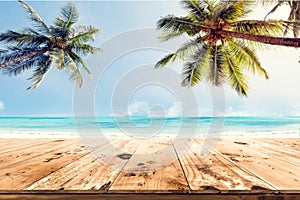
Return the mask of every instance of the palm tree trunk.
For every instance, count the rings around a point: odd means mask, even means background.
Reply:
[[[40,50],[34,51],[22,56],[14,58],[8,61],[1,64],[0,65],[0,69],[2,69],[8,66],[18,62],[25,59],[32,57],[36,55],[42,54],[51,49],[49,47],[45,47],[47,48],[44,48]]]
[[[242,33],[224,30],[218,29],[214,29],[207,27],[203,26],[199,26],[199,27],[202,31],[209,32],[214,31],[216,35],[217,34],[224,36],[229,36],[237,38],[244,39],[261,43],[264,43],[270,45],[284,46],[291,47],[299,48],[300,46],[300,38],[295,38],[279,37],[267,36],[251,34],[246,33]]]
[[[266,36],[250,34],[245,33],[241,33],[223,30],[216,30],[216,33],[225,36],[231,36],[237,38],[244,39],[257,42],[263,43],[271,45],[285,46],[290,47],[300,47],[300,38],[294,38],[278,37]]]

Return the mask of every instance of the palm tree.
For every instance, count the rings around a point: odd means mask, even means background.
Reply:
[[[290,8],[290,12],[288,18],[289,22],[290,21],[296,22],[293,27],[293,34],[296,39],[299,35],[300,30],[298,25],[296,24],[300,22],[300,1],[298,0],[271,0],[269,1],[259,0],[260,3],[262,3],[262,5],[270,5],[274,3],[276,3],[276,5],[269,11],[265,17],[266,18],[271,14],[275,12],[278,8],[284,5],[288,5]],[[285,36],[287,32],[287,30],[286,29],[284,32]]]
[[[10,75],[18,75],[30,69],[33,71],[32,75],[28,78],[34,82],[28,89],[37,88],[53,65],[55,65],[58,70],[67,70],[71,80],[73,82],[81,87],[83,80],[80,70],[80,66],[84,70],[91,76],[90,72],[80,56],[95,53],[100,50],[88,44],[89,42],[94,40],[95,35],[98,31],[97,27],[89,26],[82,26],[82,25],[74,27],[74,24],[78,21],[79,15],[78,11],[73,3],[68,3],[62,8],[59,16],[54,20],[54,24],[50,26],[47,25],[34,9],[27,4],[23,0],[19,0],[19,2],[27,11],[30,15],[30,19],[34,22],[34,28],[27,28],[19,31],[9,30],[6,32],[0,34],[0,41],[5,42],[7,46],[6,48],[0,51],[0,70]]]
[[[286,46],[300,47],[300,39],[293,38],[273,37],[280,34],[283,27],[291,28],[294,24],[287,21],[280,21],[272,20],[264,21],[239,19],[246,17],[251,11],[251,6],[249,1],[224,1],[194,0],[181,1],[181,5],[189,12],[186,16],[178,17],[171,15],[164,17],[157,22],[157,28],[162,29],[164,33],[159,37],[164,41],[183,35],[188,36],[189,41],[182,45],[177,51],[166,56],[156,63],[156,68],[164,66],[177,60],[183,61],[184,65],[182,75],[182,86],[193,86],[207,78],[215,86],[219,86],[226,82],[241,95],[247,96],[248,88],[246,72],[260,75],[268,79],[268,75],[266,71],[262,66],[254,51],[254,47],[261,43],[266,44]]]

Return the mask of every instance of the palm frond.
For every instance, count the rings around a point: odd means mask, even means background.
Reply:
[[[61,9],[61,13],[60,14],[56,19],[54,23],[57,27],[64,28],[68,29],[69,28],[75,23],[77,22],[79,17],[79,13],[74,3],[69,2]]]
[[[50,30],[43,20],[34,9],[22,0],[18,0],[21,5],[25,8],[30,15],[30,19],[34,22],[37,24],[36,25],[39,29],[39,30],[44,32],[50,34]]]
[[[223,21],[228,23],[236,21],[237,19],[245,17],[246,15],[250,13],[251,9],[248,8],[252,5],[254,4],[249,1],[223,1],[221,4],[220,2],[221,8],[217,9],[216,13],[214,15],[214,21],[216,21],[218,19],[222,19]]]
[[[210,70],[208,76],[209,79],[214,86],[218,86],[222,85],[225,81],[226,75],[223,68],[224,60],[223,50],[223,46],[212,44],[210,48],[211,53],[210,54],[210,60],[209,64]]]
[[[185,1],[181,1],[181,3],[182,7],[188,11],[191,14],[189,18],[193,18],[199,21],[203,21],[203,22],[209,19],[210,17],[210,13],[208,9],[209,5],[205,1],[191,0],[183,0]]]
[[[78,65],[80,64],[85,71],[86,71],[90,78],[92,78],[92,74],[91,73],[85,64],[83,60],[80,56],[75,53],[71,51],[69,51],[67,52],[70,57],[72,58],[74,62]]]
[[[27,90],[34,89],[38,87],[41,83],[48,72],[50,70],[52,62],[49,56],[45,56],[44,59],[39,60],[38,67],[34,70],[32,75],[27,79],[29,80],[33,80],[33,82],[31,86],[27,88]]]
[[[185,17],[176,17],[172,15],[167,15],[169,16],[164,17],[157,22],[157,28],[162,30],[166,33],[165,36],[160,36],[163,38],[168,37],[168,33],[170,33],[175,34],[173,33],[181,34],[186,33],[190,36],[194,36],[195,34],[199,33],[197,26],[192,20],[188,19]]]
[[[68,41],[68,39],[72,33],[72,30],[67,28],[55,26],[51,26],[50,28],[52,36],[58,37],[61,38],[66,41],[67,39]]]
[[[290,9],[290,12],[288,17],[288,21],[293,22],[294,22],[291,27],[292,27],[294,37],[297,38],[299,34],[300,30],[299,24],[300,16],[300,2],[295,0],[274,0],[266,1],[258,0],[258,3],[260,3],[263,5],[271,5],[274,3],[276,3],[276,5],[269,11],[265,17],[265,19],[271,14],[275,12],[280,6],[285,5],[289,5]],[[290,27],[285,27],[284,31],[284,35],[287,35]]]
[[[248,95],[248,88],[246,75],[241,71],[241,69],[232,58],[230,55],[230,53],[225,50],[224,53],[226,61],[227,71],[227,79],[232,88],[235,89],[238,94],[246,96]]]
[[[292,28],[295,22],[286,21],[282,20],[264,20],[266,21],[258,20],[241,20],[243,21],[239,21],[231,23],[230,22],[231,30],[236,32],[252,34],[256,35],[271,36],[275,37],[283,34],[283,30],[286,29],[286,33],[293,29]],[[247,40],[246,39],[246,43],[250,46],[253,46],[259,49],[273,48],[271,46],[263,43]]]
[[[71,3],[67,3],[61,10],[61,12],[59,16],[55,19],[54,24],[54,25],[50,27],[50,28],[52,35],[61,37],[65,40],[67,40],[72,35],[73,29],[71,26],[77,22],[79,17],[79,13],[77,10],[77,9],[74,4],[74,3],[69,2]]]
[[[64,21],[60,15],[59,16],[55,18],[54,25],[51,27],[49,28],[52,29],[51,32],[53,32],[53,30],[58,29],[60,29],[61,30],[64,26]]]
[[[278,8],[284,4],[284,2],[283,1],[279,1],[267,14],[265,17],[265,21],[267,17],[271,14],[275,12]]]
[[[290,13],[288,19],[288,20],[293,21],[291,20],[295,20],[296,16],[296,9],[295,7],[291,7]],[[293,27],[293,33],[294,37],[298,37],[297,36],[299,30],[297,29],[299,29],[297,25],[295,24]],[[288,30],[287,27],[284,31],[284,35],[287,35],[288,34]]]
[[[39,34],[35,34],[29,29],[30,30],[18,31],[20,32],[10,30],[4,33],[1,33],[0,36],[0,41],[10,44],[18,46],[35,46],[45,44],[49,41],[49,38],[45,36]]]
[[[186,62],[188,63],[185,63],[183,68],[182,75],[182,80],[181,84],[182,86],[186,86],[190,87],[194,86],[203,80],[203,76],[200,69],[196,66],[192,64],[194,63]]]
[[[185,32],[186,31],[176,32],[168,31],[167,33],[165,30],[165,32],[159,35],[158,38],[159,39],[163,42],[165,42],[171,39],[173,39],[183,35]]]
[[[264,68],[262,68],[261,64],[258,58],[254,52],[246,43],[241,40],[230,39],[226,44],[228,53],[229,55],[233,55],[231,57],[235,58],[236,62],[239,63],[240,67],[245,69],[253,74],[258,74],[265,77],[267,79],[269,78],[268,74]]]
[[[293,34],[295,38],[298,38],[300,31],[299,23],[300,21],[300,2],[298,1],[293,1],[291,5],[290,6],[291,11],[289,16],[288,20],[290,20],[294,22],[295,22],[293,28]],[[285,30],[284,34],[287,34],[287,30]]]
[[[95,47],[94,47],[88,44],[76,43],[69,46],[72,47],[72,50],[81,55],[84,55],[85,56],[89,54],[95,54],[102,51],[100,50],[102,49]]]
[[[81,43],[85,43],[90,41],[94,41],[97,32],[98,34],[99,30],[99,29],[93,26],[77,26],[73,31],[73,36],[68,40],[71,42]]]
[[[157,68],[165,66],[171,62],[175,62],[176,58],[177,58],[177,54],[176,53],[172,53],[170,54],[169,54],[164,57],[156,63],[155,68]]]
[[[41,49],[37,47],[8,47],[8,49],[2,51],[0,58],[0,70],[3,66],[1,65],[5,65],[5,67],[9,67],[5,64],[8,63],[10,63],[8,64],[13,66],[23,60],[27,61],[29,59],[33,59],[37,56],[43,54]]]
[[[82,76],[79,69],[78,68],[78,67],[72,58],[67,54],[65,54],[65,65],[69,75],[71,81],[78,85],[80,87],[82,86],[83,80]]]
[[[254,34],[259,35],[274,36],[280,35],[282,32],[283,28],[288,28],[293,26],[293,23],[288,21],[278,20],[264,20],[266,21],[258,20],[241,20],[243,21],[238,21],[230,23],[231,29],[234,31],[244,33]]]
[[[26,59],[23,59],[10,65],[2,70],[3,73],[12,76],[16,76],[22,74],[22,73],[31,69],[38,65],[39,61],[44,58],[44,56],[43,54],[39,54]],[[21,56],[25,53],[21,51],[20,51],[18,55],[19,56]],[[14,55],[12,56],[17,56],[15,52],[13,53]],[[10,56],[9,54],[8,56]]]
[[[206,37],[198,37],[195,39],[193,39],[188,42],[184,44],[174,53],[170,54],[166,56],[162,59],[156,63],[155,68],[157,68],[165,66],[171,62],[175,62],[176,60],[180,61],[184,61],[186,59],[190,56],[194,54],[194,51],[198,49],[198,48],[202,48],[202,45],[204,45],[204,38]]]
[[[264,6],[270,6],[275,3],[278,3],[278,1],[283,1],[281,0],[256,0],[255,2],[256,4],[260,4]]]
[[[65,68],[65,51],[61,49],[57,49],[57,50],[50,51],[49,54],[51,58],[54,62],[57,69],[60,70],[64,70]]]
[[[193,56],[191,56],[190,61],[185,63],[183,68],[182,75],[182,80],[181,85],[184,86],[194,86],[205,79],[207,76],[209,69],[208,70],[209,63],[209,59],[210,53],[206,44],[205,43],[202,47],[197,50]]]
[[[74,4],[75,3],[68,3],[67,5],[63,7],[61,11],[61,15],[64,21],[65,21],[64,26],[64,27],[68,28],[78,21],[79,15],[79,13],[77,9]]]

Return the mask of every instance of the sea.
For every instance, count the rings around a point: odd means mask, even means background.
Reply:
[[[137,137],[159,137],[163,136],[174,137],[260,137],[299,137],[300,120],[300,116],[264,117],[167,117],[130,116],[122,117],[114,117],[110,116],[108,117],[0,117],[0,137],[21,137],[28,136],[32,137],[49,136],[63,137],[70,136],[79,137],[91,132],[104,135],[108,134],[116,136],[122,136],[123,135]]]

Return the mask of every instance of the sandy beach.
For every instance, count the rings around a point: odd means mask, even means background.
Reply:
[[[17,130],[0,130],[0,138],[16,138],[14,139],[23,138],[46,138],[44,139],[51,138],[68,138],[79,139],[87,136],[95,136],[96,138],[100,137],[109,138],[123,138],[128,139],[133,137],[138,138],[143,138],[145,139],[154,137],[165,138],[175,138],[182,137],[186,138],[185,136],[177,132],[173,133],[160,133],[153,136],[150,134],[145,134],[145,136],[141,135],[140,136],[132,135],[119,131],[111,131],[101,130],[101,132],[93,130],[86,131],[82,132],[77,130],[60,131],[56,130],[57,131],[44,130],[40,131],[36,130]],[[203,133],[191,135],[189,138],[206,138],[210,137],[217,138],[300,138],[300,131],[295,129],[291,130],[277,131],[272,131],[268,132],[264,131],[246,132],[240,131],[222,131],[218,133]]]

